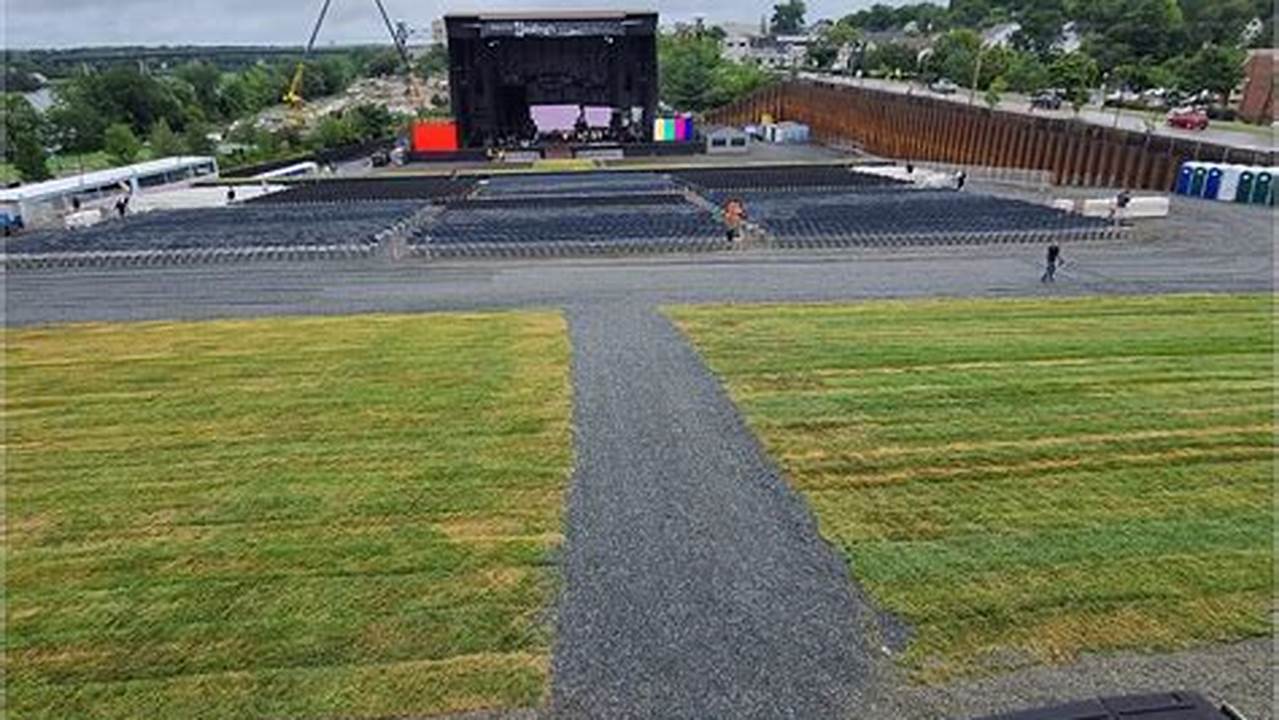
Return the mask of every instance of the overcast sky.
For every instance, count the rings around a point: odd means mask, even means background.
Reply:
[[[4,8],[0,28],[7,47],[16,48],[138,44],[304,44],[322,0],[0,0]],[[685,20],[702,13],[713,21],[733,20],[756,25],[776,0],[650,0],[646,3],[613,0],[384,0],[392,17],[429,32],[431,20],[447,12],[483,8],[488,10],[582,8],[657,8],[665,21]],[[319,42],[323,43],[380,42],[387,39],[373,0],[335,0]],[[841,15],[870,5],[875,0],[809,0],[809,19]],[[907,0],[881,0],[895,6]]]

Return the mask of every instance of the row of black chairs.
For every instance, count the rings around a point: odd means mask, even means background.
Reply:
[[[817,166],[770,166],[686,169],[672,173],[673,177],[683,183],[704,191],[742,191],[759,190],[780,191],[817,188],[864,189],[904,186],[902,181],[861,172],[847,166],[837,165]]]
[[[328,178],[293,184],[285,191],[262,196],[249,200],[248,204],[265,204],[269,205],[309,203],[342,203],[375,201],[432,200],[460,197],[470,192],[477,181],[473,178],[442,176],[414,176],[407,177],[344,179]]]
[[[401,201],[349,205],[281,206],[256,205],[222,208],[192,209],[145,213],[112,220],[84,229],[29,232],[11,240],[4,245],[6,255],[72,252],[162,250],[209,248],[316,246],[341,246],[374,243],[378,234],[413,214],[422,204]]]

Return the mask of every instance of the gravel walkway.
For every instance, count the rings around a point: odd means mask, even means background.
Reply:
[[[573,338],[578,463],[569,496],[564,586],[559,609],[551,716],[557,718],[841,718],[860,708],[871,667],[863,648],[875,616],[856,597],[843,565],[820,539],[804,504],[787,488],[712,375],[674,327],[649,306],[618,303],[568,309]]]

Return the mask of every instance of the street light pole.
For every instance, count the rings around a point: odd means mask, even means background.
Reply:
[[[969,100],[969,106],[975,105],[975,96],[980,75],[984,54],[987,46],[983,43],[979,48],[975,64],[974,73],[970,87]]]

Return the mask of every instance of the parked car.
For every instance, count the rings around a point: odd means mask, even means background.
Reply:
[[[9,236],[24,229],[24,223],[21,216],[15,212],[5,209],[0,209],[0,230],[1,228],[5,237]]]
[[[1038,93],[1031,97],[1030,105],[1032,109],[1058,110],[1062,107],[1063,101],[1062,96],[1054,90],[1046,90]]]
[[[1112,107],[1129,108],[1141,106],[1141,95],[1133,91],[1120,89],[1113,91],[1105,96],[1103,103],[1103,107]]]
[[[1173,110],[1168,114],[1167,119],[1169,125],[1176,128],[1200,131],[1207,129],[1210,121],[1207,113],[1201,109],[1189,107],[1181,107]]]
[[[928,88],[935,93],[946,95],[953,94],[959,90],[959,86],[947,79],[943,78],[932,83]]]

